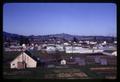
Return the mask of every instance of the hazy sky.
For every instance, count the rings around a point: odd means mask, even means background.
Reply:
[[[3,8],[3,30],[7,32],[25,35],[41,35],[52,34],[65,33],[79,35],[97,35],[112,36],[116,36],[116,27],[117,29],[116,20],[116,5],[112,3],[6,3]]]

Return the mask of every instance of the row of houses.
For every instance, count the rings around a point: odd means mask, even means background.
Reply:
[[[66,53],[92,53],[105,52],[106,54],[109,53],[105,51],[111,51],[111,53],[114,53],[112,55],[116,54],[114,55],[117,55],[116,51],[117,53],[116,47],[112,46],[102,47],[101,46],[98,48],[94,48],[96,47],[91,48],[87,47],[87,48],[79,46],[75,46],[65,45],[61,45],[55,44],[57,45],[53,44],[48,44],[38,45],[32,46],[34,45],[30,46],[25,46],[25,44],[21,45],[23,46],[11,46],[8,48],[4,48],[6,52],[7,51],[18,51],[33,50],[44,50],[48,52],[48,53],[53,52],[59,51],[62,52],[64,51]]]
[[[96,41],[86,41],[72,42],[70,41],[62,43],[47,43],[45,40],[45,43],[39,44],[30,43],[32,44],[30,45],[23,45],[25,44],[21,45],[25,47],[30,47],[31,49],[35,47],[39,47],[38,51],[39,50],[41,46],[41,49],[43,47],[52,46],[50,47],[59,45],[59,48],[61,46],[65,47],[63,46],[78,46],[91,48],[91,44],[92,46],[92,48],[98,49],[106,47],[108,47],[112,44],[112,46],[110,47],[114,47],[117,43],[117,41],[114,41],[114,43],[111,43],[111,44],[106,42],[106,41],[101,42],[103,43],[99,43]],[[16,44],[10,45],[12,46],[21,46],[18,44],[14,45]],[[4,43],[6,43],[5,41]]]
[[[115,65],[117,64],[116,57],[117,56],[112,56],[106,55],[102,53],[89,53],[84,54],[80,55],[80,54],[77,56],[69,57],[65,57],[59,61],[59,64],[64,65],[77,65],[82,66],[94,64],[105,65]],[[24,69],[25,68],[36,68],[40,62],[44,62],[44,64],[46,60],[47,65],[56,65],[51,63],[53,62],[50,62],[55,59],[51,58],[48,58],[43,61],[43,60],[42,58],[37,56],[37,57],[30,55],[32,54],[28,51],[23,51],[25,52],[22,52],[16,55],[17,56],[13,58],[10,62],[10,68]],[[52,61],[55,63],[58,63],[54,61]]]

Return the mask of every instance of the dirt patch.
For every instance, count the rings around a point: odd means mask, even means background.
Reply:
[[[75,77],[84,78],[88,76],[83,72],[79,72],[77,73],[61,73],[57,74],[57,77],[62,78],[62,77],[67,78],[69,78],[72,77],[70,78]]]

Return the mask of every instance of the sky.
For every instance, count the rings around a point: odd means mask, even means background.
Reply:
[[[110,3],[5,3],[3,7],[3,31],[17,34],[26,35],[43,35],[54,34],[65,33],[75,35],[81,35],[88,36],[90,35],[95,36],[99,35],[104,36],[116,36],[117,28],[117,23],[116,19],[117,15],[116,8],[116,4]]]

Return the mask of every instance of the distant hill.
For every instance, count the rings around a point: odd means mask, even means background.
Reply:
[[[8,37],[12,37],[19,36],[21,35],[11,33],[5,32],[3,32],[3,36]]]
[[[24,35],[15,34],[6,32],[3,32],[3,40],[7,39],[11,40],[9,39],[15,40],[17,40],[22,36]]]
[[[74,35],[67,34],[63,33],[59,34],[53,34],[49,36],[52,37],[63,38],[69,40],[73,39]]]
[[[107,40],[116,39],[116,37],[106,36],[85,36],[73,35],[62,33],[60,34],[55,34],[47,35],[43,35],[33,36],[35,35],[25,36],[26,37],[36,39],[48,39],[54,37],[59,38],[63,38],[67,40],[71,40],[75,37],[79,40],[95,40],[93,39],[102,40]],[[23,35],[16,34],[5,32],[3,32],[3,38],[14,39],[19,39],[21,35],[22,37]]]

